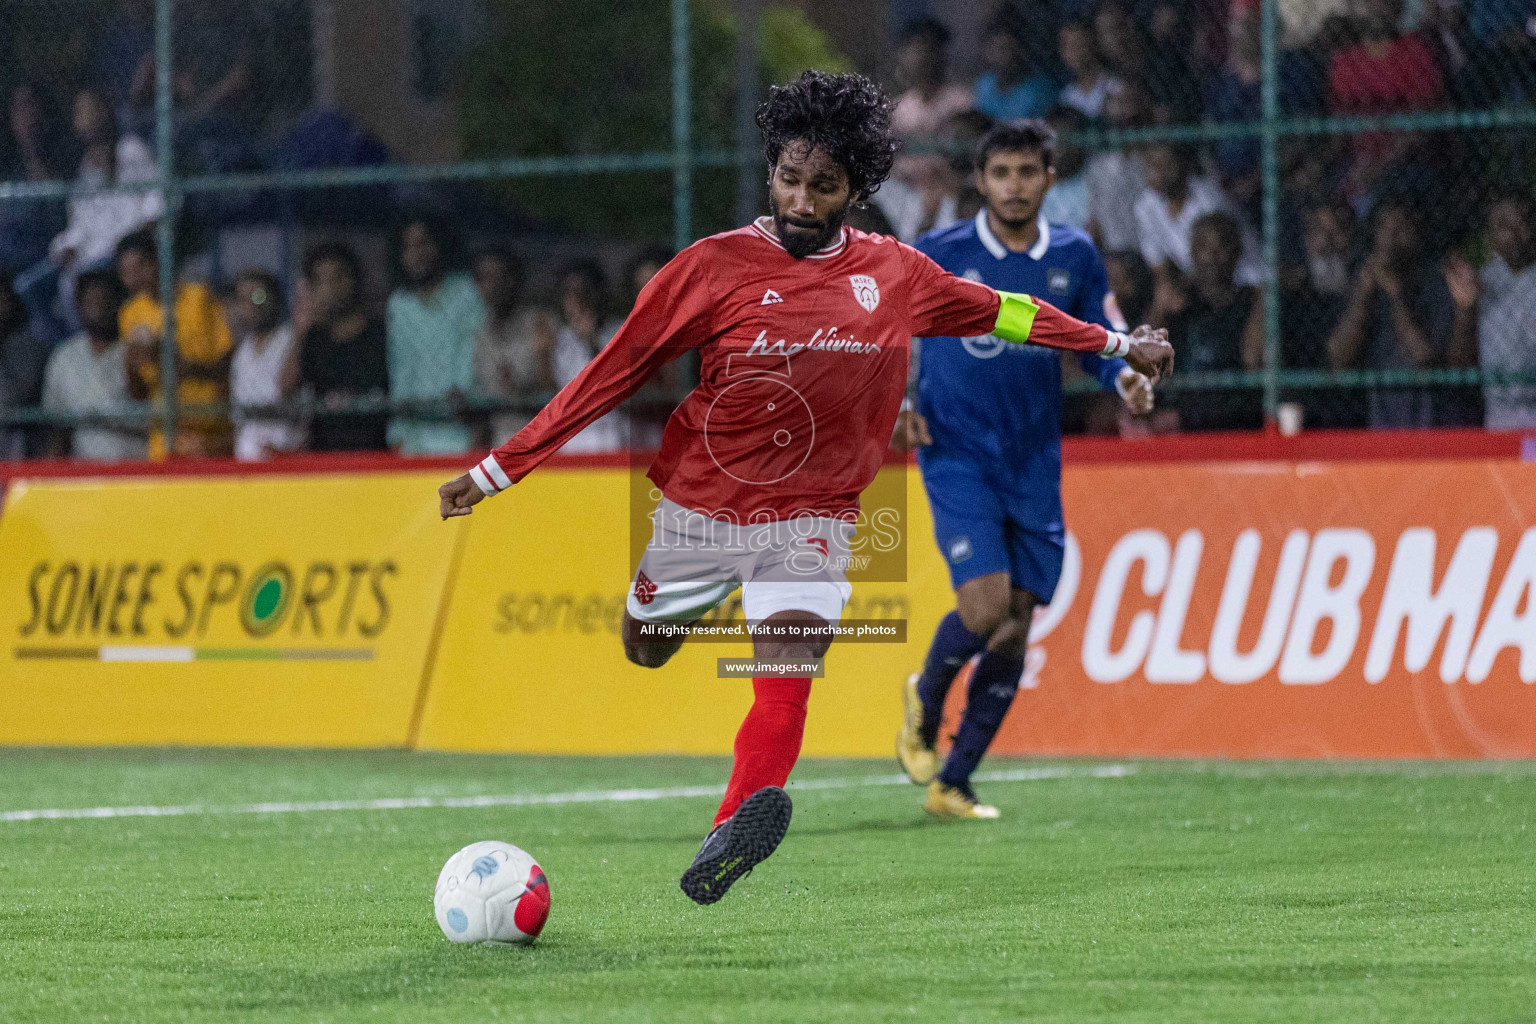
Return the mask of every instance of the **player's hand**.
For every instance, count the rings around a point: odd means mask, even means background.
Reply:
[[[1362,267],[1358,287],[1368,295],[1378,290],[1390,295],[1392,291],[1392,279],[1389,257],[1379,247],[1368,256]]]
[[[1476,272],[1464,258],[1457,254],[1447,259],[1443,268],[1444,277],[1455,306],[1459,309],[1469,309],[1477,305],[1480,294],[1480,283]]]
[[[557,336],[558,326],[553,317],[543,310],[537,312],[533,320],[531,346],[534,354],[542,356],[552,354],[557,346]]]
[[[1152,411],[1154,404],[1154,393],[1151,381],[1140,373],[1128,366],[1119,371],[1115,383],[1117,391],[1122,398],[1128,410],[1135,415],[1146,415]]]
[[[444,484],[439,488],[440,504],[440,512],[443,519],[471,514],[473,506],[485,498],[485,494],[467,473]]]
[[[299,274],[294,284],[290,306],[290,320],[292,327],[292,335],[295,341],[301,344],[310,327],[318,321],[319,317],[312,287],[304,275]]]
[[[1176,315],[1184,312],[1188,304],[1188,296],[1183,288],[1174,282],[1166,278],[1159,278],[1154,285],[1154,293],[1153,304],[1166,316]]]
[[[915,410],[904,410],[899,413],[890,447],[899,452],[906,453],[917,447],[931,445],[932,440],[926,419]]]
[[[1131,333],[1131,346],[1124,358],[1130,368],[1141,374],[1151,385],[1172,374],[1174,363],[1174,349],[1167,339],[1167,330],[1160,328],[1155,329],[1143,324]]]
[[[137,325],[124,341],[124,359],[129,368],[138,371],[148,365],[156,365],[158,354],[158,340],[151,329],[146,325]]]

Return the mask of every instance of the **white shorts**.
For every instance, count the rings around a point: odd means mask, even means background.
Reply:
[[[805,611],[837,624],[853,589],[846,578],[850,541],[856,528],[851,522],[825,517],[806,517],[771,523],[742,526],[709,517],[663,498],[653,515],[654,529],[627,598],[627,610],[634,619],[649,622],[686,622],[700,618],[741,587],[743,615],[752,624],[783,610]]]

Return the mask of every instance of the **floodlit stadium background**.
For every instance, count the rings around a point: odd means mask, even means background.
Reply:
[[[313,318],[303,258],[319,242],[344,242],[360,259],[365,309],[382,323],[399,276],[398,229],[418,217],[440,226],[453,270],[495,245],[511,250],[526,272],[521,302],[502,323],[515,346],[524,315],[577,360],[627,308],[647,261],[762,212],[762,168],[751,112],[768,87],[808,66],[866,71],[904,93],[923,15],[948,26],[948,75],[996,113],[1059,111],[1067,34],[1094,41],[1119,92],[1097,114],[1055,114],[1082,170],[1056,187],[1064,215],[1093,219],[1128,317],[1167,316],[1181,364],[1152,418],[1132,421],[1082,379],[1069,380],[1067,505],[1082,564],[1074,599],[1038,637],[1033,677],[1003,738],[1010,752],[1529,756],[1536,628],[1524,589],[1535,566],[1535,391],[1536,279],[1502,269],[1488,225],[1497,198],[1532,193],[1533,10],[1520,0],[1421,3],[819,3],[428,0],[16,0],[0,11],[7,131],[0,143],[0,258],[12,280],[0,393],[6,505],[0,517],[0,608],[9,705],[0,742],[330,745],[603,752],[727,750],[745,693],[714,678],[718,650],[700,646],[657,675],[624,664],[613,632],[643,495],[625,473],[689,383],[687,363],[640,395],[627,418],[469,523],[437,524],[432,488],[548,398],[553,380],[540,369],[503,379],[459,343],[415,332],[411,367],[378,393],[336,400],[309,387],[241,409],[221,376],[220,323],[238,345],[244,330],[236,281],[253,268],[274,275],[287,318]],[[904,583],[864,583],[855,596],[869,616],[908,619],[910,644],[835,647],[808,740],[808,753],[883,754],[901,679],[951,599],[911,470],[907,508]],[[1145,160],[1169,160],[1172,145],[1238,225],[1247,251],[1229,304],[1161,314],[1122,201]],[[146,401],[99,396],[61,359],[50,394],[45,367],[72,331],[68,281],[90,261],[60,262],[55,236],[87,239],[111,274],[113,244],[132,227],[152,230],[161,260],[134,324],[166,338]],[[944,217],[966,210],[961,160],[978,119],[962,113],[908,139],[911,163],[859,225],[911,234],[925,219],[924,183]],[[1388,212],[1414,234],[1403,286],[1432,354],[1411,359],[1380,315],[1362,344],[1329,343]],[[317,412],[375,426],[400,452],[313,453]],[[593,687],[565,688],[537,733],[497,725],[547,691],[577,651]],[[233,461],[232,436],[251,419],[292,424],[294,452]],[[118,156],[104,190],[81,172],[83,140]],[[113,465],[60,458],[104,430]],[[1007,59],[1014,88],[989,88],[988,64]],[[1220,667],[1225,649],[1252,655],[1235,677]],[[1429,582],[1398,572],[1429,559]],[[1262,344],[1241,344],[1251,317]]]

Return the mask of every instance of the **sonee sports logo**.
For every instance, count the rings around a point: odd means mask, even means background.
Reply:
[[[21,639],[111,640],[140,638],[189,642],[220,633],[220,623],[237,620],[241,634],[249,638],[371,639],[382,634],[392,616],[391,592],[401,569],[393,560],[345,562],[322,560],[298,563],[270,559],[251,569],[234,560],[191,560],[178,564],[155,560],[94,561],[38,561],[24,579],[28,613],[16,630]]]

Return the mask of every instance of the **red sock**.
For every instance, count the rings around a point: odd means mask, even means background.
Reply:
[[[810,678],[759,677],[753,679],[754,701],[735,738],[733,768],[725,795],[715,818],[716,827],[730,818],[745,799],[765,786],[784,786],[800,753],[811,685]]]

